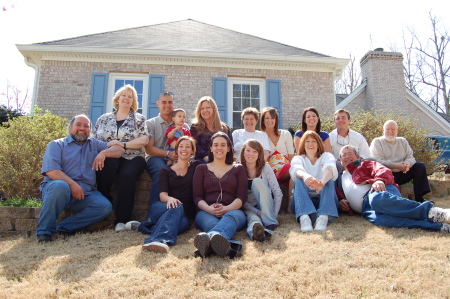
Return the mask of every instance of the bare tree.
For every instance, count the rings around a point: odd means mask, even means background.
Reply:
[[[423,42],[413,28],[408,28],[408,33],[403,32],[403,45],[405,53],[405,60],[404,67],[406,84],[408,88],[421,97],[435,110],[449,114],[450,110],[450,60],[449,45],[450,39],[449,30],[442,24],[442,20],[430,12],[429,17],[431,28],[430,37]]]
[[[6,92],[0,94],[6,98],[6,101],[4,100],[0,102],[5,102],[7,108],[13,109],[17,111],[22,111],[26,110],[27,106],[28,104],[29,106],[29,101],[28,88],[26,89],[24,93],[19,88],[17,85],[12,84],[8,81],[7,80],[7,85]]]
[[[350,59],[349,63],[345,69],[342,76],[341,80],[336,81],[335,88],[335,92],[338,94],[350,94],[361,82],[361,73],[359,64],[355,60],[355,56],[351,53],[348,54]]]

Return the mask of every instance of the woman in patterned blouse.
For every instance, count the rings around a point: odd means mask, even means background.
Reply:
[[[135,193],[135,185],[139,177],[146,167],[143,147],[147,144],[149,139],[145,123],[145,117],[136,112],[138,108],[137,93],[133,86],[129,85],[125,85],[116,92],[112,100],[114,112],[110,113],[106,113],[99,117],[91,133],[92,137],[103,141],[108,142],[108,146],[117,145],[121,146],[126,150],[121,158],[107,158],[103,169],[97,172],[97,189],[112,202],[111,189],[111,185],[117,177],[117,203],[115,208],[116,216],[116,222],[115,231],[117,232],[125,230],[125,223],[131,220],[134,203]],[[131,221],[127,228],[131,230]]]

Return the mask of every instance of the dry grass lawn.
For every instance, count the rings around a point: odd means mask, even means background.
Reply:
[[[292,215],[281,215],[279,228],[268,243],[251,242],[243,230],[235,238],[244,242],[244,256],[235,260],[214,257],[203,260],[194,257],[193,238],[198,231],[194,229],[180,236],[177,245],[172,247],[169,254],[160,254],[142,251],[141,246],[145,236],[136,232],[115,233],[110,230],[89,234],[79,234],[66,240],[58,240],[49,244],[38,244],[36,238],[13,238],[0,240],[0,298],[238,298],[306,298],[310,297],[329,298],[450,298],[450,235],[414,229],[390,229],[377,227],[369,223],[360,216],[342,216],[338,221],[330,224],[327,232],[301,233]],[[436,205],[450,208],[450,202],[449,198],[436,200]]]

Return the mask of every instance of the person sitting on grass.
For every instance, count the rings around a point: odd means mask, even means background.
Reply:
[[[245,142],[241,151],[241,159],[242,164],[246,169],[248,180],[247,201],[243,208],[247,218],[247,232],[250,238],[257,241],[265,241],[278,226],[277,216],[279,212],[283,195],[277,180],[271,166],[264,161],[264,150],[260,142],[255,139],[250,139]]]
[[[39,242],[50,242],[55,232],[65,236],[73,234],[85,227],[101,220],[110,214],[112,210],[111,202],[98,191],[95,191],[96,177],[96,171],[103,169],[106,158],[119,158],[126,152],[120,145],[113,145],[108,148],[107,143],[93,138],[89,138],[91,129],[91,122],[86,115],[77,115],[70,121],[68,137],[51,141],[48,145],[43,158],[42,171],[44,178],[40,188],[43,203],[40,214],[36,234]],[[77,213],[65,219],[57,225],[56,222],[60,214],[65,209]]]
[[[434,202],[426,201],[422,203],[403,198],[400,193],[394,182],[394,177],[391,170],[376,161],[362,161],[355,148],[350,145],[342,146],[340,153],[341,162],[345,170],[339,177],[338,185],[346,198],[339,201],[341,211],[346,211],[350,208],[354,211],[363,215],[367,220],[375,225],[380,226],[400,228],[418,228],[443,232],[450,233],[450,209],[444,209],[434,206]]]
[[[199,161],[191,161],[196,149],[195,140],[188,136],[182,136],[178,140],[175,146],[175,151],[178,157],[177,162],[173,165],[162,168],[159,175],[160,200],[153,203],[150,209],[150,221],[143,222],[138,227],[138,231],[151,235],[144,242],[143,249],[149,251],[167,253],[169,250],[169,245],[174,245],[177,239],[177,235],[186,231],[190,228],[196,213],[196,208],[193,201],[192,183],[195,170],[200,163]]]

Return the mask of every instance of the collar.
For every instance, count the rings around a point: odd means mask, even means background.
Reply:
[[[78,145],[82,146],[90,142],[91,142],[91,138],[89,136],[87,139],[85,143],[84,144],[80,144],[76,141],[73,138],[69,133],[68,136],[66,138],[65,143],[68,144],[72,143],[72,142]]]

